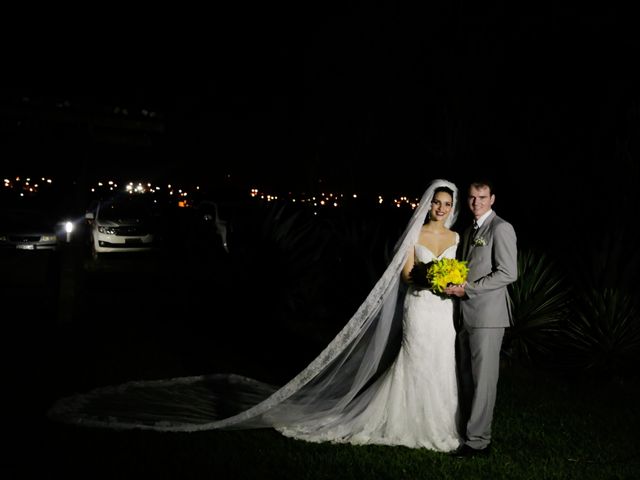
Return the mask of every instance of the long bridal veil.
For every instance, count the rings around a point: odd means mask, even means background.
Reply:
[[[97,389],[58,400],[47,413],[51,419],[72,424],[119,429],[141,429],[163,431],[191,431],[272,427],[283,429],[301,424],[321,426],[337,419],[344,422],[357,413],[354,400],[363,393],[384,365],[402,314],[402,300],[400,274],[409,248],[416,242],[436,188],[444,186],[454,191],[454,208],[447,221],[447,227],[454,223],[458,214],[457,188],[453,183],[440,179],[432,182],[422,196],[395,248],[388,267],[350,320],[322,352],[305,368],[285,385],[279,388],[248,378],[231,374],[206,375],[158,380],[135,381]]]

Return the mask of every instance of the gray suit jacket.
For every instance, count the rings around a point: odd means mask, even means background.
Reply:
[[[507,287],[511,283],[517,279],[517,241],[515,232],[511,224],[502,219],[493,212],[479,229],[475,236],[473,227],[469,227],[464,233],[460,258],[468,261],[469,272],[465,289],[466,296],[460,300],[460,311],[464,324],[471,327],[509,327],[511,318],[511,307]]]

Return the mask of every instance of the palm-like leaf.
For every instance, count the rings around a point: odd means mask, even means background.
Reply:
[[[558,345],[562,323],[566,318],[570,299],[569,293],[564,284],[564,276],[553,262],[544,254],[529,250],[518,252],[518,280],[509,286],[513,314],[512,327],[508,329],[503,352],[528,364],[534,361],[551,361],[551,356]]]
[[[318,292],[322,277],[320,273],[326,238],[319,233],[316,223],[306,210],[289,208],[284,205],[273,204],[262,211],[262,215],[257,221],[257,230],[236,260],[240,273],[246,277],[242,282],[250,288],[254,288],[257,294],[270,302],[270,313],[280,316],[299,312],[302,306],[310,303],[313,296]]]
[[[619,289],[605,288],[603,289],[590,289],[581,293],[567,328],[567,343],[570,348],[570,353],[573,366],[589,371],[611,375],[617,375],[633,368],[640,354],[640,313],[635,300],[630,294]]]
[[[336,256],[346,271],[345,273],[350,276],[357,285],[362,285],[366,293],[378,280],[385,266],[382,262],[389,247],[383,226],[378,220],[359,217],[353,218],[345,215],[336,218],[330,219],[328,223],[328,235],[334,239],[334,245]]]
[[[635,292],[635,283],[640,265],[640,255],[636,247],[639,238],[637,234],[620,224],[616,229],[603,232],[580,245],[571,269],[576,292],[576,301],[568,322],[565,338],[569,366],[590,372],[611,376],[625,375],[637,367],[640,356],[640,302]]]

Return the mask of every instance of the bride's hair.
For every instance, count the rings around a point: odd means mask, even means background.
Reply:
[[[454,194],[453,190],[445,186],[440,186],[435,189],[431,200],[432,202],[435,198],[435,194],[442,192],[448,193],[452,197],[453,201],[455,201]]]

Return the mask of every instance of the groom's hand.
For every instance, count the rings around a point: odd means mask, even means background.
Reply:
[[[465,289],[464,288],[466,284],[467,283],[460,285],[453,285],[449,286],[444,289],[444,293],[448,295],[459,297],[459,298],[464,297],[465,293]]]

